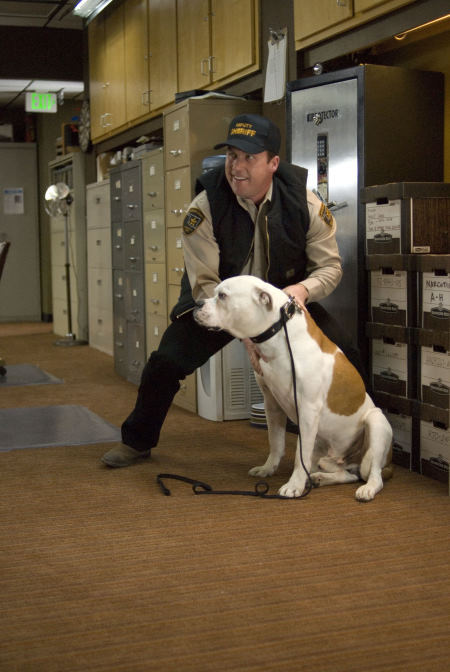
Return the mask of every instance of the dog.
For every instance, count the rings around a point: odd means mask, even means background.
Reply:
[[[356,491],[355,496],[358,501],[371,501],[383,487],[383,482],[392,476],[392,429],[381,410],[376,407],[367,393],[361,376],[339,348],[325,336],[306,309],[301,308],[281,290],[255,277],[242,275],[226,279],[217,286],[214,296],[199,304],[194,313],[195,321],[208,328],[225,330],[238,339],[254,339],[261,354],[260,364],[262,375],[254,373],[264,396],[270,451],[265,464],[250,469],[249,475],[266,478],[276,472],[285,449],[286,416],[297,425],[292,366],[288,345],[290,345],[294,365],[300,434],[297,443],[294,468],[288,482],[280,488],[279,494],[289,498],[300,497],[304,492],[309,473],[313,485],[318,486],[365,481]]]

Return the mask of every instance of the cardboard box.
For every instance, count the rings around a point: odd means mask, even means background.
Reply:
[[[372,321],[381,323],[408,326],[411,311],[408,311],[408,296],[407,271],[380,268],[380,269],[370,271],[370,301],[371,317]]]
[[[413,429],[412,431],[413,420],[411,416],[385,411],[386,416],[391,425],[393,432],[393,463],[406,468],[412,471],[413,436]]]
[[[438,347],[429,347],[421,346],[420,351],[419,380],[419,397],[424,403],[433,405],[443,409],[450,409],[450,352]]]
[[[431,272],[423,272],[421,275],[420,310],[421,320],[421,326],[426,329],[449,332],[450,328],[450,274],[444,270],[436,270]]]
[[[414,396],[414,382],[415,378],[414,367],[414,359],[413,354],[414,346],[405,343],[393,341],[393,339],[380,338],[374,338],[371,342],[371,364],[372,384],[373,390],[383,392],[391,395],[403,397],[410,397]]]
[[[449,249],[449,239],[448,222],[450,218],[450,184],[439,182],[403,182],[368,187],[361,189],[361,201],[366,204],[366,254],[447,254]]]
[[[447,483],[449,479],[450,447],[450,428],[437,423],[421,420],[420,425],[420,471],[422,474],[443,482]]]

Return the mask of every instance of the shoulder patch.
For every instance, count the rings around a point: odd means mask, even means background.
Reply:
[[[323,202],[320,207],[319,214],[320,218],[329,226],[333,225],[332,224],[332,215],[330,211]]]
[[[183,232],[188,235],[194,232],[201,224],[204,221],[205,217],[201,210],[195,208],[191,208],[187,213],[183,222]]]

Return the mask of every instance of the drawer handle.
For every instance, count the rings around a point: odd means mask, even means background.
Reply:
[[[101,246],[101,242],[103,241],[100,240],[96,240],[96,244],[97,246]]]
[[[178,216],[184,213],[183,209],[172,209],[171,212],[177,216]]]
[[[138,207],[138,205],[136,204],[128,204],[128,208],[131,209],[139,208]]]
[[[129,261],[133,263],[136,262],[138,258],[136,257],[129,257]]]
[[[182,266],[181,268],[175,267],[176,268],[172,268],[173,271],[178,273],[179,272],[184,272],[184,268]]]
[[[178,156],[182,154],[182,150],[180,149],[173,149],[175,150],[170,150],[169,153],[173,156]]]
[[[97,279],[97,285],[100,286],[102,285],[102,281],[101,279]]]
[[[103,320],[102,318],[98,318],[97,321],[98,324],[101,325],[103,324]]]
[[[122,248],[122,246],[120,244],[116,244],[115,247],[116,249],[121,250]]]
[[[123,299],[123,295],[119,293],[116,293],[115,296],[115,298],[119,299],[119,300]]]
[[[159,249],[157,245],[153,245],[149,246],[152,251],[157,251]]]
[[[159,299],[151,299],[151,302],[156,305],[160,303]]]
[[[123,342],[119,341],[116,341],[115,345],[119,348],[123,348],[124,346]]]
[[[156,197],[158,195],[157,192],[153,191],[154,192],[148,192],[148,196],[152,198]]]
[[[120,199],[120,197],[119,196],[115,196],[114,199],[115,201],[119,201]]]

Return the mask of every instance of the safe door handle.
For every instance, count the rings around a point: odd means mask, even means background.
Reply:
[[[328,209],[333,212],[342,209],[346,207],[348,207],[348,203],[345,201],[338,203],[334,202],[336,201],[332,201],[327,204]]]

